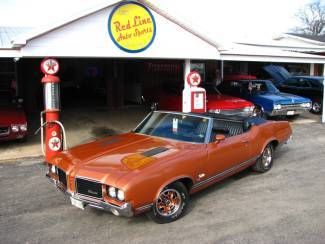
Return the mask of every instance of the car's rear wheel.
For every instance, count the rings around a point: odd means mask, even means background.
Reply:
[[[321,103],[315,101],[312,103],[311,112],[316,113],[316,114],[321,113],[322,108]]]
[[[252,167],[254,171],[262,173],[266,172],[271,169],[271,168],[273,164],[273,152],[274,150],[272,144],[268,144],[264,149],[261,155],[257,160],[253,167]]]
[[[152,219],[157,223],[162,224],[171,222],[176,220],[180,218],[184,213],[187,207],[189,201],[189,197],[188,192],[186,188],[183,183],[179,182],[175,182],[165,187],[159,194],[155,202],[149,215],[151,219]]]

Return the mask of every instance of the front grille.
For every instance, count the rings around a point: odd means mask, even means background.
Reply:
[[[97,198],[102,198],[102,187],[101,183],[91,181],[83,179],[77,178],[76,181],[76,188],[78,193],[84,195]]]
[[[58,172],[59,182],[61,182],[66,188],[67,186],[67,180],[66,173],[64,171],[59,168],[58,167]]]
[[[9,127],[0,127],[0,136],[5,136],[9,135]]]
[[[221,109],[216,111],[212,109],[208,111],[211,113],[213,113],[225,115],[251,115],[252,113],[252,111],[247,111],[243,108],[238,108],[240,109]]]
[[[284,104],[286,105],[281,105],[282,109],[291,110],[299,109],[303,109],[303,107],[299,104]]]

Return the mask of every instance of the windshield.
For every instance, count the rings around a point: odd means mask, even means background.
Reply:
[[[143,122],[136,128],[134,132],[137,133],[154,136],[172,139],[182,141],[200,143],[204,143],[206,137],[209,120],[210,119],[198,116],[180,114],[163,112],[154,112]]]
[[[253,94],[271,93],[279,93],[279,90],[269,81],[248,81],[244,86],[246,91]]]

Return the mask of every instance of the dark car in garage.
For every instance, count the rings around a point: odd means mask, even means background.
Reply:
[[[24,112],[21,106],[21,99],[13,98],[10,93],[0,91],[0,141],[20,140],[21,141],[26,139],[27,135],[27,120]]]
[[[295,94],[301,96],[310,98],[312,101],[311,112],[317,113],[321,113],[322,109],[323,93],[324,87],[323,83],[324,77],[318,76],[292,76],[284,67],[276,65],[269,65],[264,67],[264,70],[268,72],[269,76],[270,74],[274,80],[273,81],[276,86],[280,91]]]

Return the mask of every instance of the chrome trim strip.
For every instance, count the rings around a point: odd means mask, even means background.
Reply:
[[[150,204],[149,204],[142,206],[138,208],[136,208],[136,211],[141,211],[141,212],[151,208],[153,205],[153,203],[152,203]]]
[[[213,125],[213,119],[211,118],[209,118],[209,121],[208,126],[206,132],[205,144],[207,144],[211,142],[211,137]]]
[[[10,127],[1,127],[1,131],[3,132],[0,132],[0,136],[8,136],[10,133]]]
[[[103,184],[99,181],[95,180],[85,177],[79,176],[75,176],[75,179],[78,179],[76,178],[89,181],[96,183],[98,183]]]
[[[253,158],[243,162],[237,165],[222,172],[208,178],[193,185],[192,189],[193,189],[197,188],[214,180],[227,174],[252,162],[253,161],[257,160],[260,156],[260,155]]]
[[[132,132],[136,131],[147,119],[148,118],[152,115],[153,111],[151,111],[151,112],[147,114],[143,120],[133,129],[130,131]]]
[[[190,113],[184,112],[171,111],[163,110],[156,110],[158,111],[153,111],[153,113],[158,113],[156,112],[163,113],[173,114],[182,115],[191,116],[195,117],[202,118],[210,119],[211,117],[207,115],[206,116],[203,112],[202,114],[194,113],[188,112]]]

